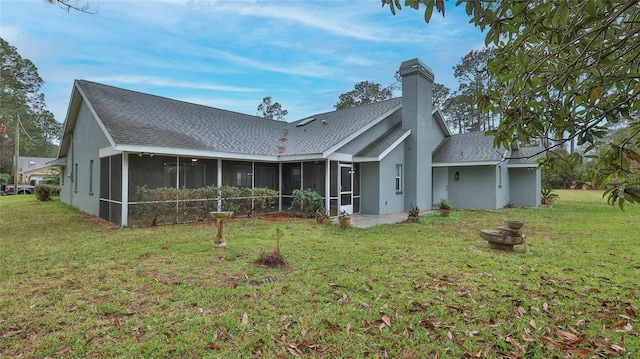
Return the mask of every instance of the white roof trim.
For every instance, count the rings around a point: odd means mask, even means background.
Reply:
[[[66,164],[66,157],[63,157],[47,162],[46,163],[47,166],[65,166]]]
[[[403,143],[404,140],[411,134],[411,130],[409,128],[404,134],[385,149],[381,154],[377,156],[353,157],[354,162],[378,162],[382,160],[398,146]]]
[[[278,161],[282,162],[286,162],[291,161],[289,162],[304,161],[312,160],[317,161],[323,161],[327,159],[323,158],[321,153],[317,153],[319,154],[296,155],[288,155],[278,156]]]
[[[118,151],[116,150],[112,147],[107,147],[99,150],[99,158],[103,158],[108,157],[122,153],[122,151]]]
[[[432,167],[460,167],[483,166],[494,166],[499,164],[503,161],[480,161],[476,162],[450,162],[436,163],[432,163]]]
[[[327,159],[337,161],[353,162],[353,157],[351,154],[347,154],[334,152],[327,157]]]
[[[120,152],[147,153],[156,155],[177,156],[192,157],[211,158],[232,159],[245,160],[260,161],[275,162],[279,161],[278,156],[260,155],[239,153],[225,152],[210,151],[194,150],[178,148],[170,148],[154,147],[134,145],[120,145],[115,146],[114,150]]]
[[[401,108],[402,104],[400,103],[391,109],[380,116],[375,120],[370,122],[365,126],[364,126],[330,148],[323,152],[323,157],[328,159],[330,155],[368,130],[382,121]]]
[[[405,132],[402,136],[393,143],[384,151],[378,156],[378,160],[382,160],[384,158],[406,139],[411,133],[411,132],[410,128],[409,130]]]
[[[538,164],[536,163],[520,163],[518,164],[508,164],[507,167],[510,168],[538,168]]]

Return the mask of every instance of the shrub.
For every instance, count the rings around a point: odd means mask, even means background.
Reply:
[[[559,198],[558,194],[554,193],[553,193],[552,189],[547,188],[543,188],[542,190],[541,188],[541,201],[543,204],[550,205]]]
[[[269,212],[273,207],[278,195],[277,191],[264,188],[242,188],[227,186],[211,186],[195,189],[158,188],[152,189],[144,187],[138,187],[136,193],[136,200],[135,217],[144,225],[156,225],[162,223],[181,223],[194,220],[201,221],[209,217],[209,212],[217,211],[219,202],[222,210],[232,212],[236,215],[243,214],[250,214],[259,207],[264,213]]]
[[[260,209],[262,213],[270,213],[277,202],[278,196],[278,191],[267,188],[254,188],[253,193],[253,210],[256,211]]]
[[[59,195],[60,189],[58,185],[50,184],[42,184],[34,187],[36,196],[37,199],[41,201],[49,201],[54,196]]]
[[[5,173],[0,173],[0,185],[8,184],[10,181],[12,177],[11,174]]]
[[[438,202],[437,206],[439,209],[444,210],[450,210],[452,209],[452,205],[451,204],[448,200],[444,199],[442,199]]]
[[[293,200],[289,210],[295,211],[300,215],[306,218],[310,218],[314,217],[317,211],[324,211],[324,201],[323,197],[316,192],[310,189],[305,190],[294,190],[292,194],[293,194]]]
[[[412,204],[411,204],[408,210],[406,211],[408,216],[407,221],[410,222],[418,222],[420,218],[420,209],[419,207]]]

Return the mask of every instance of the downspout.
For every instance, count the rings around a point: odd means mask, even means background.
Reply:
[[[69,192],[69,205],[73,207],[73,192],[71,189],[74,183],[74,172],[75,150],[75,144],[74,140],[73,131],[70,135],[71,139],[70,143],[71,149],[71,167],[70,165],[71,170],[69,174],[69,180],[71,181],[68,181],[69,185],[68,194]]]

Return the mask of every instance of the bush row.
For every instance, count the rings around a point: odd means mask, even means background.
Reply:
[[[182,223],[188,221],[201,221],[209,216],[209,212],[221,210],[234,212],[234,216],[243,215],[249,215],[257,213],[267,213],[277,210],[278,191],[266,188],[242,188],[226,186],[210,186],[196,189],[154,188],[138,187],[136,193],[136,204],[133,208],[133,217],[142,225],[156,225],[162,223]]]

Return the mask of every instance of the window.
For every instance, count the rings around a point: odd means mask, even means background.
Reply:
[[[397,194],[403,193],[402,192],[402,164],[396,164],[395,183],[395,189]]]
[[[90,173],[89,174],[89,195],[92,196],[93,196],[93,170],[94,160],[90,160],[90,164],[89,169]]]

